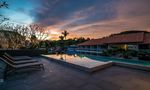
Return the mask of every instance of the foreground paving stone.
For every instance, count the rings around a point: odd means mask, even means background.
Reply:
[[[81,87],[80,90],[104,90],[102,88],[98,87],[95,85],[91,84],[87,84],[87,85]]]
[[[114,66],[91,74],[86,73],[60,64],[55,63],[49,60],[47,60],[43,58],[35,58],[42,61],[44,65],[45,69],[44,71],[36,70],[38,71],[33,71],[25,73],[22,73],[10,75],[4,83],[0,84],[0,90],[150,90],[150,72],[126,68]]]

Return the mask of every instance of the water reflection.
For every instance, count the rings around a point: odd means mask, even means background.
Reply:
[[[63,54],[60,53],[58,54],[48,55],[52,58],[54,58],[58,60],[62,60],[68,62],[81,62],[86,61],[87,63],[90,59],[90,61],[93,60],[89,58],[84,55],[72,54],[65,54],[61,53]]]
[[[68,54],[58,53],[60,54],[50,55],[55,57],[56,56],[59,58],[57,59],[64,60],[68,60],[72,59],[76,57],[83,58],[81,57],[80,57],[76,54]]]

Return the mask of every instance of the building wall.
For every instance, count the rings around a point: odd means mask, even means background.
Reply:
[[[128,45],[128,49],[131,50],[139,51],[139,46],[137,45]]]
[[[134,44],[135,45],[127,44],[112,44],[114,45],[109,45],[108,49],[112,49],[116,48],[120,49],[119,48],[121,49],[128,50],[133,50],[138,51],[139,49],[138,45]]]
[[[81,50],[81,51],[96,51],[96,52],[100,52],[104,50],[107,50],[107,49],[115,49],[116,48],[117,49],[118,48],[118,49],[124,49],[124,50],[134,50],[134,51],[139,51],[141,49],[140,47],[140,45],[137,44],[109,44],[109,45],[91,45],[91,46],[89,45],[89,46],[80,46],[78,47],[78,50]],[[142,46],[142,47],[146,47],[146,49],[149,49],[150,50],[150,45]],[[142,48],[143,49],[143,48]],[[145,48],[144,49],[145,49]]]
[[[102,51],[107,49],[108,48],[104,45],[89,45],[85,46],[79,46],[77,49],[77,51],[84,52],[93,52],[98,53],[102,52]]]
[[[9,47],[8,42],[6,37],[5,39],[4,33],[0,33],[0,48],[1,48],[5,49]]]
[[[24,37],[17,33],[8,31],[0,31],[0,49],[11,49],[9,48],[13,49],[17,49],[21,47],[25,46],[25,42],[23,41],[25,41],[25,37]]]

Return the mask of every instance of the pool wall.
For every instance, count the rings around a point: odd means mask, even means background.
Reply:
[[[147,71],[150,71],[150,67],[141,65],[133,64],[126,63],[120,62],[114,62],[113,64],[117,66],[126,67],[136,69]]]

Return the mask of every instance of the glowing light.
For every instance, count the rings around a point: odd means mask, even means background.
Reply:
[[[50,34],[57,34],[57,35],[61,33],[53,30],[52,31],[51,29]]]

